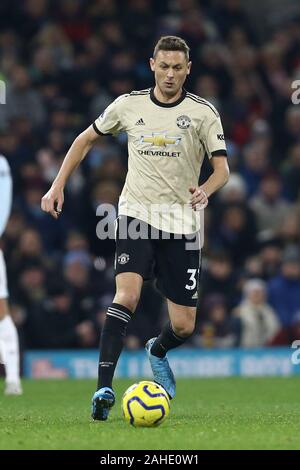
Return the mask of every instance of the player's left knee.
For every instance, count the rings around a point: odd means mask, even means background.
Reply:
[[[193,322],[189,322],[189,323],[174,325],[173,326],[174,333],[178,336],[182,338],[186,338],[190,337],[193,333],[195,328],[195,323]]]

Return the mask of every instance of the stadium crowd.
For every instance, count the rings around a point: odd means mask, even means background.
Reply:
[[[126,174],[127,157],[126,136],[101,138],[67,184],[63,214],[57,221],[41,211],[40,200],[52,182],[73,139],[97,117],[114,98],[129,91],[153,86],[153,78],[148,63],[156,39],[165,33],[183,36],[190,46],[193,66],[186,88],[213,103],[220,112],[225,132],[231,176],[228,184],[213,197],[205,212],[205,243],[203,253],[198,320],[196,331],[189,344],[198,347],[216,347],[277,345],[288,344],[300,336],[300,108],[292,102],[292,82],[300,76],[300,16],[270,27],[261,38],[239,0],[202,1],[110,0],[27,0],[23,2],[2,0],[0,7],[0,79],[6,83],[6,105],[0,105],[0,151],[9,161],[14,181],[14,206],[2,243],[7,263],[12,314],[19,331],[23,348],[82,348],[97,347],[106,309],[114,294],[114,240],[98,240],[96,208],[103,202],[116,206]],[[149,337],[155,336],[166,315],[166,304],[150,282],[145,284],[142,298],[126,339],[127,349],[139,349]],[[206,160],[200,179],[206,179],[211,168]]]

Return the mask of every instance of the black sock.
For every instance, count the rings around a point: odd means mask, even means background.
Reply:
[[[168,350],[175,348],[183,344],[189,337],[184,338],[176,335],[173,330],[170,321],[162,330],[160,334],[152,346],[151,351],[152,354],[158,357],[163,358],[166,354]]]
[[[112,381],[116,365],[122,350],[127,327],[128,323],[132,316],[132,312],[124,306],[116,303],[112,303],[108,310],[101,336],[100,343],[100,350],[98,372],[98,381],[97,390],[102,387],[112,387]]]

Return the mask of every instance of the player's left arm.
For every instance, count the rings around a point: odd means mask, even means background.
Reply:
[[[203,209],[207,206],[209,197],[215,192],[219,189],[225,185],[229,178],[230,173],[226,155],[223,156],[219,155],[214,157],[211,157],[210,161],[213,168],[213,172],[210,176],[205,183],[198,187],[192,187],[188,189],[192,195],[190,201],[193,209],[197,210],[199,204]]]
[[[218,111],[210,104],[206,111],[207,113],[205,118],[202,123],[199,133],[200,140],[204,143],[205,148],[213,168],[213,172],[206,182],[199,187],[190,188],[192,209],[196,210],[205,208],[208,203],[208,199],[212,194],[225,185],[229,177],[229,171],[224,133],[220,117]]]

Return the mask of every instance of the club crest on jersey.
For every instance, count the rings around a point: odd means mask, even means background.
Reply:
[[[182,129],[187,129],[189,128],[191,124],[191,120],[188,116],[184,115],[182,115],[178,117],[176,121],[177,126]]]
[[[118,263],[122,265],[126,264],[126,262],[127,264],[130,258],[129,254],[125,253],[122,253],[122,254],[118,256]]]

